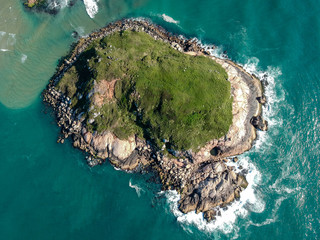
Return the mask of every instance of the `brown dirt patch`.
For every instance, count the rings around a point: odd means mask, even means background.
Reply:
[[[93,104],[99,107],[100,107],[106,102],[108,102],[112,100],[114,96],[115,85],[118,80],[120,80],[120,78],[116,79],[114,79],[110,81],[105,80],[101,80],[100,82],[95,85],[94,90]]]

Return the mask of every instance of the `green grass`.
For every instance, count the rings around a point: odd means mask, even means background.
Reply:
[[[129,31],[115,33],[105,38],[97,40],[90,45],[75,64],[64,76],[58,84],[58,88],[72,98],[72,107],[79,109],[78,112],[84,111],[88,127],[96,131],[110,130],[119,137],[123,139],[134,133],[149,140],[153,141],[156,145],[161,146],[164,139],[168,140],[167,147],[174,149],[196,149],[212,139],[221,137],[227,132],[232,122],[232,98],[230,92],[230,84],[227,80],[227,74],[221,66],[209,58],[202,56],[190,56],[173,49],[168,44],[155,40],[145,33]],[[92,105],[92,96],[88,93],[92,92],[94,82],[98,83],[102,80],[110,81],[114,79],[121,79],[116,82],[114,100],[106,102],[101,108]],[[100,114],[93,123],[88,122],[99,112]],[[84,97],[79,99],[80,94]]]
[[[30,1],[28,0],[23,3],[28,7],[31,8],[44,5],[46,2],[45,0],[40,0]]]

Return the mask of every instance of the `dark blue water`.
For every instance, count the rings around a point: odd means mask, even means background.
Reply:
[[[319,154],[319,123],[320,35],[320,6],[318,1],[271,0],[267,1],[220,1],[164,0],[114,1],[100,0],[97,4],[97,13],[93,12],[80,0],[71,8],[63,6],[56,16],[25,11],[19,0],[0,0],[0,131],[1,135],[0,154],[0,233],[1,239],[199,239],[320,239],[319,191],[320,187]],[[177,211],[173,200],[177,197],[173,192],[162,193],[158,185],[149,180],[151,176],[116,171],[108,164],[90,169],[86,166],[83,153],[73,148],[68,140],[64,145],[56,142],[59,131],[50,112],[41,102],[40,93],[54,72],[58,59],[68,51],[70,45],[74,40],[71,34],[75,30],[84,36],[110,22],[124,17],[146,17],[176,33],[198,38],[203,44],[214,44],[218,46],[215,55],[227,50],[229,58],[244,66],[249,71],[265,78],[268,83],[265,87],[268,103],[264,108],[264,116],[269,120],[270,128],[267,133],[261,133],[253,149],[241,156],[239,163],[249,169],[249,187],[242,195],[240,200],[224,211],[215,223],[207,224],[196,214],[183,215]]]

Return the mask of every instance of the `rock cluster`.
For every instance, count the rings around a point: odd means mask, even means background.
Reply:
[[[62,134],[58,141],[63,143],[64,139],[71,136],[73,141],[73,146],[89,153],[87,161],[90,166],[101,164],[107,159],[115,166],[124,170],[136,170],[141,168],[154,171],[159,177],[164,189],[176,189],[181,195],[178,208],[185,213],[192,211],[202,212],[207,220],[213,220],[219,206],[225,206],[239,197],[241,192],[248,184],[243,174],[235,172],[233,168],[226,165],[226,156],[239,154],[249,149],[255,136],[255,131],[250,122],[257,128],[261,130],[267,130],[267,123],[261,118],[260,107],[257,97],[262,97],[260,86],[252,76],[244,72],[237,66],[227,61],[221,62],[228,73],[233,90],[233,97],[239,102],[234,104],[233,111],[243,111],[234,123],[227,136],[221,139],[210,141],[206,146],[195,153],[191,151],[172,152],[172,155],[164,154],[162,150],[155,149],[148,141],[132,136],[125,140],[120,140],[113,133],[106,131],[101,133],[88,131],[84,121],[78,118],[70,106],[71,100],[56,89],[55,85],[61,78],[66,70],[70,68],[80,55],[93,40],[104,37],[114,32],[129,29],[133,31],[144,31],[156,39],[166,42],[179,51],[205,55],[210,54],[193,39],[186,39],[180,36],[175,36],[167,32],[162,28],[143,20],[134,20],[130,19],[115,22],[79,41],[74,47],[70,54],[59,67],[57,72],[52,78],[43,94],[43,100],[53,107]],[[244,99],[239,99],[243,94],[241,88],[248,96]],[[241,78],[246,78],[247,85],[242,85]],[[249,100],[255,102],[252,106],[247,104]],[[236,132],[241,128],[245,128],[243,133]],[[245,148],[240,144],[246,142]]]
[[[257,115],[259,116],[253,116],[250,121],[253,126],[257,129],[263,131],[267,131],[268,129],[268,123],[267,121],[263,119],[261,115]]]

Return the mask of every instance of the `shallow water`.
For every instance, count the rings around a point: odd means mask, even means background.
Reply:
[[[18,0],[0,0],[0,111],[2,140],[0,147],[1,166],[0,171],[0,222],[1,238],[6,239],[204,239],[316,239],[320,238],[319,199],[319,124],[320,32],[320,7],[317,1],[272,0],[268,1],[196,1],[104,0],[96,1],[98,11],[89,17],[88,1],[76,1],[72,8],[66,7],[65,0],[58,14],[54,16],[48,14],[27,12]],[[108,164],[91,169],[86,166],[83,153],[73,148],[68,140],[64,145],[55,143],[59,131],[50,112],[41,102],[40,94],[54,72],[59,58],[67,53],[71,43],[75,41],[71,32],[76,31],[83,36],[113,21],[125,17],[146,17],[176,33],[198,38],[204,44],[214,44],[220,47],[214,52],[218,54],[226,50],[230,58],[267,81],[266,92],[268,103],[263,109],[271,127],[267,133],[261,133],[253,149],[240,157],[239,163],[249,170],[249,187],[242,195],[240,200],[224,211],[214,224],[207,224],[196,214],[181,215],[172,201],[176,196],[174,192],[162,193],[159,186],[149,181],[150,176],[116,171]]]

